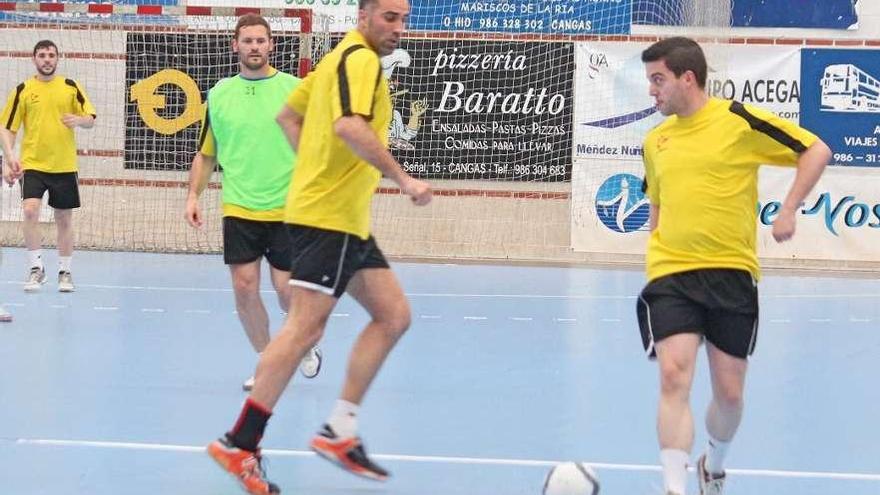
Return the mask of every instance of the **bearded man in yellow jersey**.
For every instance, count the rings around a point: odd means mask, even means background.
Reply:
[[[311,449],[354,474],[383,482],[390,474],[369,458],[357,433],[357,417],[362,399],[392,348],[410,325],[409,303],[370,231],[370,202],[382,174],[397,183],[416,205],[426,205],[432,198],[431,186],[406,174],[388,150],[388,134],[392,113],[388,83],[382,72],[380,57],[390,54],[397,46],[410,11],[408,0],[360,0],[357,28],[349,32],[290,95],[277,120],[299,157],[288,192],[285,214],[293,245],[291,310],[283,326],[261,355],[252,391],[232,429],[207,447],[209,454],[251,494],[267,495],[280,493],[278,486],[266,480],[260,465],[259,444],[272,411],[303,357],[320,339],[332,310],[343,293],[347,292],[369,313],[371,320],[358,337],[351,352],[342,393],[325,425],[311,442]]]
[[[796,175],[773,226],[772,235],[777,242],[787,241],[795,234],[796,212],[819,178],[832,155],[828,147],[812,133],[765,110],[745,104],[708,97],[704,89],[707,75],[706,59],[697,42],[679,36],[657,42],[642,53],[651,94],[658,110],[669,118],[648,133],[644,147],[645,184],[650,203],[650,236],[646,259],[648,283],[638,298],[637,311],[645,351],[659,363],[661,389],[657,425],[666,493],[685,495],[686,470],[695,432],[689,399],[699,345],[705,339],[713,394],[705,419],[710,443],[696,464],[701,495],[721,495],[725,479],[723,459],[741,420],[747,360],[755,348],[758,314],[756,235],[757,174],[760,164],[797,166]]]
[[[38,220],[43,195],[48,191],[50,205],[54,210],[59,258],[58,291],[71,293],[74,289],[70,268],[73,249],[72,210],[80,206],[78,185],[76,147],[74,131],[75,127],[90,128],[94,126],[96,115],[95,109],[80,85],[75,80],[55,75],[58,62],[58,48],[51,40],[41,40],[33,48],[33,62],[37,72],[35,76],[18,85],[10,94],[0,119],[0,138],[6,162],[2,173],[8,184],[21,177],[24,237],[30,264],[29,272],[24,287],[24,291],[38,291],[47,280],[42,258]],[[25,131],[20,158],[14,152],[15,135],[23,125]]]

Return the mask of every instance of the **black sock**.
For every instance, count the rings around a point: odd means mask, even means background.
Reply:
[[[253,452],[257,450],[260,441],[262,437],[268,421],[272,413],[266,408],[248,397],[243,407],[240,415],[232,430],[225,435],[233,445],[241,449]]]

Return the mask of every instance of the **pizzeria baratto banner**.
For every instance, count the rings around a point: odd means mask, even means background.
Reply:
[[[407,172],[423,178],[454,179],[493,179],[535,181],[565,181],[570,180],[573,58],[572,44],[566,43],[508,42],[490,42],[474,40],[405,40],[400,47],[383,60],[383,66],[390,83],[394,112],[390,133],[390,148]]]

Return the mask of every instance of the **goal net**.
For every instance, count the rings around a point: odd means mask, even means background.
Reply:
[[[61,51],[57,74],[78,81],[95,106],[98,115],[94,129],[76,131],[77,137],[81,208],[74,214],[77,247],[181,252],[215,252],[221,250],[219,172],[215,173],[201,200],[207,223],[202,230],[191,229],[184,220],[183,211],[188,185],[188,173],[196,148],[203,106],[208,90],[217,80],[238,73],[237,57],[231,50],[231,39],[238,16],[250,11],[262,14],[271,24],[277,47],[269,62],[281,71],[304,75],[326,47],[327,32],[314,31],[322,22],[307,9],[276,9],[68,3],[1,3],[0,22],[0,55],[4,67],[0,74],[0,85],[4,97],[20,83],[33,76],[32,49],[38,40],[51,39]],[[3,186],[0,207],[0,234],[4,245],[22,245],[20,184]],[[56,237],[50,209],[45,206],[41,215],[45,245],[52,245]]]
[[[685,32],[717,46],[731,18],[729,0],[606,0],[575,2],[524,0],[486,1],[454,0],[412,0],[411,25],[396,51],[383,59],[383,70],[389,79],[394,109],[389,148],[409,174],[431,181],[438,195],[428,208],[414,208],[391,182],[383,182],[373,204],[374,231],[388,255],[408,257],[580,261],[588,258],[572,251],[573,225],[599,221],[595,198],[611,172],[622,173],[639,162],[641,137],[655,119],[638,53],[659,37]],[[81,82],[100,113],[95,129],[78,132],[83,208],[73,217],[79,247],[165,251],[219,251],[220,245],[219,175],[201,199],[209,224],[201,231],[190,229],[182,218],[189,164],[196,148],[198,106],[213,83],[237,71],[229,43],[238,10],[229,7],[145,6],[115,4],[0,4],[3,69],[0,78],[6,91],[33,74],[30,51],[37,39],[53,38],[63,53],[58,72]],[[356,1],[329,2],[294,0],[284,4],[321,7],[322,16],[305,9],[263,10],[278,37],[274,65],[282,70],[302,74],[327,51],[343,27],[338,19],[356,19]],[[17,192],[5,188],[0,233],[4,244],[21,244]],[[625,186],[634,195],[641,176],[632,167],[633,182]],[[611,202],[602,216],[618,218]],[[47,224],[47,244],[55,239]],[[611,148],[629,155],[609,155]],[[259,6],[272,2],[248,1]]]

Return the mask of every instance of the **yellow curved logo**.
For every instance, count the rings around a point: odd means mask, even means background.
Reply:
[[[167,135],[172,135],[200,120],[202,107],[201,93],[198,86],[194,80],[184,72],[174,69],[165,69],[132,85],[130,93],[130,101],[137,103],[138,112],[145,124],[156,132]],[[157,114],[156,110],[166,108],[166,99],[164,95],[156,94],[157,89],[164,84],[171,84],[177,86],[184,94],[186,98],[185,110],[178,116],[172,119],[167,119]]]

